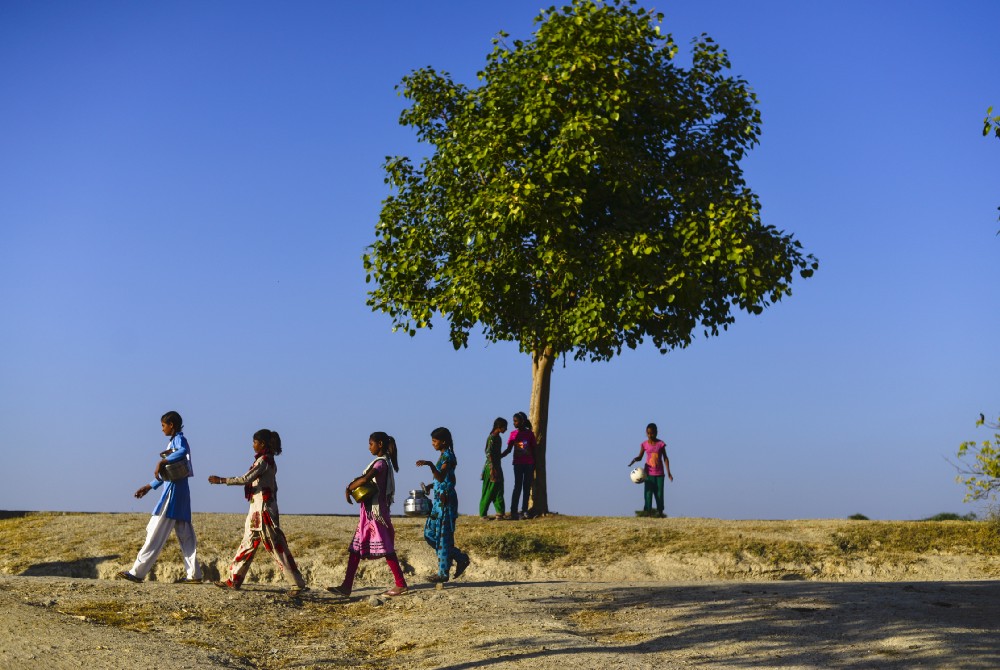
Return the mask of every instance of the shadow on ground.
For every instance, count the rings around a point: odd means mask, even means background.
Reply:
[[[927,582],[857,583],[773,582],[694,586],[610,587],[597,598],[583,599],[550,598],[535,601],[566,625],[559,632],[588,641],[552,649],[532,635],[512,642],[520,648],[535,648],[539,651],[509,654],[447,666],[447,670],[455,670],[542,659],[551,660],[562,657],[570,667],[578,655],[632,656],[660,664],[675,659],[678,663],[733,667],[874,667],[892,670],[907,670],[914,667],[1000,668],[1000,618],[996,617],[996,603],[1000,602],[1000,582]],[[645,634],[641,642],[623,645],[615,641],[637,631]],[[579,626],[582,612],[597,623]]]
[[[119,554],[84,558],[71,561],[59,561],[35,564],[23,571],[20,576],[45,576],[87,578],[97,579],[99,575],[98,565],[103,562],[120,558]]]

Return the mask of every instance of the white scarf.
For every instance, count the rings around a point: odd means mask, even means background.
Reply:
[[[370,463],[364,470],[362,476],[367,475],[378,461],[385,461],[387,474],[385,488],[385,498],[388,506],[394,502],[395,487],[393,470],[391,464],[385,456],[379,456]],[[379,489],[376,477],[371,480],[376,489],[376,495],[372,496],[371,502],[363,503],[368,509],[371,517],[385,526],[385,520],[382,518],[378,494]]]

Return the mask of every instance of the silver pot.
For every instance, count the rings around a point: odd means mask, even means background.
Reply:
[[[432,503],[427,497],[423,489],[410,490],[410,497],[405,500],[404,505],[404,512],[405,516],[424,517],[429,516],[432,508]]]
[[[164,464],[159,470],[160,479],[166,481],[175,481],[187,478],[190,474],[187,459],[181,459],[181,460]]]

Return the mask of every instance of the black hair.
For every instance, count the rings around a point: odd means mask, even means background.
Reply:
[[[169,411],[161,416],[161,423],[173,426],[174,433],[178,433],[182,431],[183,427],[183,423],[181,415],[175,411]]]
[[[450,449],[454,448],[451,432],[445,427],[438,427],[433,430],[430,438],[439,440],[445,443],[446,447]]]
[[[499,429],[504,431],[508,428],[508,423],[506,419],[502,417],[498,417],[494,420],[493,427],[494,430]]]
[[[646,430],[652,429],[654,434],[654,435],[658,436],[658,429],[656,424],[654,423],[649,423],[646,428]]]
[[[370,434],[369,440],[381,446],[387,453],[391,464],[395,472],[399,471],[397,459],[397,446],[394,438],[386,433],[381,431],[377,431]]]
[[[265,449],[267,453],[273,456],[280,455],[282,452],[281,439],[277,431],[273,431],[268,429],[262,429],[253,434],[253,440],[258,441],[265,445]]]
[[[520,417],[522,421],[524,427],[528,429],[534,431],[532,425],[526,414],[522,410],[514,415],[516,417]]]

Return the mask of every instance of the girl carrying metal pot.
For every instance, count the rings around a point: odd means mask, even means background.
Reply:
[[[395,439],[383,432],[373,432],[369,439],[369,451],[375,458],[365,469],[362,475],[351,481],[345,492],[346,499],[351,505],[357,498],[360,505],[359,522],[350,546],[348,564],[342,585],[328,587],[328,592],[348,598],[351,594],[355,575],[361,559],[371,560],[384,557],[394,577],[395,585],[382,594],[391,598],[406,593],[408,588],[394,548],[395,533],[390,514],[390,507],[394,500],[395,489],[394,472],[398,472],[397,449]],[[365,488],[371,489],[369,493],[355,494]]]
[[[169,411],[161,416],[161,431],[169,440],[167,448],[161,453],[151,482],[139,488],[133,496],[141,499],[152,490],[163,486],[163,491],[147,526],[146,539],[131,569],[117,573],[115,577],[137,583],[142,582],[153,567],[172,531],[176,534],[180,543],[186,575],[183,583],[202,584],[202,571],[197,556],[197,540],[192,523],[190,490],[187,479],[192,475],[190,448],[183,434],[183,420],[177,411]],[[164,474],[167,468],[179,466],[177,478],[166,478]]]
[[[456,563],[455,578],[460,577],[468,567],[470,562],[468,555],[454,546],[454,536],[456,519],[458,514],[458,501],[455,489],[455,469],[457,465],[451,433],[446,427],[440,427],[431,432],[432,447],[441,454],[436,463],[426,460],[420,460],[416,462],[417,467],[430,467],[434,481],[432,487],[435,495],[431,514],[425,522],[424,538],[437,554],[439,567],[438,572],[427,579],[433,583],[441,583],[449,581],[449,573],[452,561]]]

